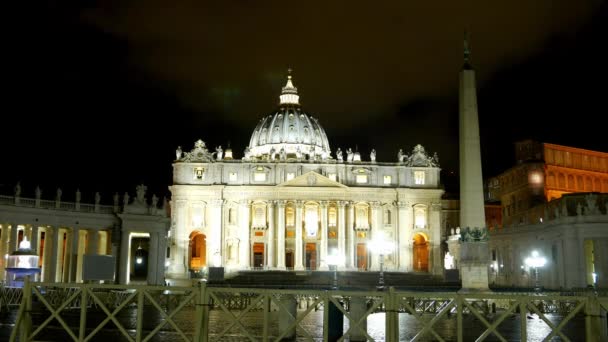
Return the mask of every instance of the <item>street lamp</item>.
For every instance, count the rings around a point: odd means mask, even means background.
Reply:
[[[534,250],[531,254],[531,257],[526,258],[524,262],[528,267],[532,267],[534,268],[535,278],[535,291],[539,291],[540,287],[538,281],[538,267],[542,267],[546,264],[546,260],[543,256],[542,258],[538,252],[539,251]]]
[[[377,288],[379,290],[384,290],[385,287],[383,266],[384,262],[384,255],[392,252],[394,248],[393,242],[385,240],[384,232],[380,231],[375,234],[373,239],[368,243],[368,247],[371,251],[379,254],[379,259],[380,267],[379,278]]]

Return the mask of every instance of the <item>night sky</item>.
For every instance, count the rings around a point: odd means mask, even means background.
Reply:
[[[53,198],[58,185],[68,201],[77,187],[88,202],[98,190],[107,204],[114,192],[134,192],[136,184],[145,183],[158,197],[168,195],[175,149],[179,144],[188,152],[196,139],[202,139],[211,147],[230,144],[239,159],[258,121],[275,110],[287,70],[291,67],[304,111],[320,119],[333,149],[357,148],[367,160],[371,148],[377,149],[379,161],[394,161],[399,147],[408,152],[418,143],[438,154],[449,191],[458,167],[458,73],[462,66],[463,31],[469,31],[473,65],[477,72],[481,143],[484,176],[492,176],[514,164],[513,141],[526,138],[608,152],[607,124],[600,124],[608,112],[607,90],[608,70],[608,7],[604,1],[541,0],[479,1],[201,1],[32,1],[10,10],[8,40],[4,42],[4,84],[0,180],[0,194],[11,194],[15,183],[20,180],[24,196],[32,196],[37,184],[43,189],[43,198]]]

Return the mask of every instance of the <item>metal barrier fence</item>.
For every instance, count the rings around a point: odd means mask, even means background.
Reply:
[[[33,283],[26,281],[14,328],[9,341],[33,341],[54,319],[73,341],[89,341],[111,321],[126,340],[136,342],[147,341],[168,330],[180,340],[194,342],[218,341],[230,339],[235,333],[250,341],[279,341],[283,338],[298,336],[307,341],[316,340],[310,326],[303,323],[313,312],[322,311],[322,341],[375,340],[366,330],[367,320],[373,313],[384,312],[384,325],[383,338],[388,341],[432,339],[438,341],[445,341],[438,323],[446,319],[455,320],[456,336],[452,340],[465,341],[465,320],[475,320],[484,330],[473,339],[481,341],[491,336],[501,341],[508,341],[499,330],[500,326],[510,319],[519,321],[519,339],[529,341],[527,327],[529,315],[535,314],[549,327],[550,333],[542,339],[548,341],[555,338],[565,341],[571,340],[563,330],[574,317],[585,317],[585,341],[607,341],[605,312],[608,308],[608,298],[590,293],[584,296],[566,296],[535,294],[463,293],[442,293],[404,292],[390,288],[385,291],[310,290],[212,287],[203,282],[198,287],[179,287],[83,284]],[[407,332],[414,336],[400,336],[400,314],[415,318],[417,331]],[[116,316],[128,306],[136,312],[135,329],[129,329]],[[338,315],[348,322],[346,331],[341,331],[339,336],[331,335],[332,321]],[[49,315],[34,326],[31,314],[33,302]],[[69,309],[79,314],[78,326],[68,324],[61,314]],[[192,330],[186,330],[178,318],[182,310],[190,310],[187,317],[193,321]],[[160,317],[159,323],[144,326],[144,311],[157,313]],[[210,333],[209,321],[211,313],[222,316],[221,324],[216,324]],[[86,319],[92,312],[101,313],[103,319],[93,324]],[[583,332],[576,331],[578,339]],[[300,303],[299,311],[294,303]]]

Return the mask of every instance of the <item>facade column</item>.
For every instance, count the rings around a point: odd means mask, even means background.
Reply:
[[[303,201],[299,200],[295,202],[296,209],[295,212],[296,216],[295,217],[295,261],[294,270],[304,270],[303,259],[303,248],[302,243],[303,245],[302,226],[302,217]]]
[[[128,284],[129,280],[130,266],[130,261],[131,235],[130,231],[124,230],[121,233],[121,245],[120,249],[119,270],[119,284]]]
[[[173,243],[171,247],[171,262],[169,272],[172,278],[176,278],[183,279],[188,277],[186,264],[188,263],[186,252],[188,251],[189,237],[186,227],[187,223],[186,217],[187,211],[187,200],[176,200],[173,208],[175,220],[173,230],[174,236],[172,236]],[[124,231],[123,229],[121,243],[121,260],[122,258],[122,247],[124,244]]]
[[[320,265],[319,270],[328,270],[329,268],[327,264],[328,248],[328,201],[320,201],[321,213],[321,234],[320,259]]]
[[[71,233],[68,228],[65,232],[66,236],[65,241],[65,245],[63,259],[62,270],[63,270],[60,282],[69,283],[70,281],[70,276],[71,272],[70,268],[70,264],[72,256],[72,238]],[[34,232],[31,233],[34,234]]]
[[[159,232],[150,232],[149,248],[148,253],[148,261],[147,278],[146,280],[148,285],[159,285],[163,284],[162,279],[158,280],[158,270],[160,267],[164,267],[164,263],[159,265],[158,261],[159,247]]]
[[[207,240],[209,243],[207,249],[207,261],[211,260],[211,264],[216,267],[220,267],[224,265],[224,254],[222,248],[222,216],[224,200],[211,200],[211,208],[209,221],[210,223],[210,236]]]
[[[338,262],[338,268],[342,269],[344,267],[347,256],[346,255],[346,249],[345,241],[346,243],[345,229],[346,225],[345,218],[345,209],[346,201],[337,201],[338,211],[338,257],[339,255]]]
[[[594,264],[595,272],[597,276],[596,288],[608,288],[608,239],[593,239]]]
[[[379,234],[381,230],[380,222],[378,214],[380,212],[379,207],[380,209],[380,202],[371,202],[371,214],[372,220],[371,224],[372,224],[371,230],[372,240],[376,238]],[[380,265],[379,252],[377,251],[372,251],[371,260],[371,265],[370,269],[378,271],[380,270],[379,263]]]
[[[411,271],[411,252],[408,251],[409,241],[408,237],[406,234],[406,218],[407,202],[400,202],[400,201],[396,203],[398,208],[397,227],[397,231],[398,245],[397,254],[399,262],[399,271],[403,272],[407,272]]]
[[[249,269],[251,264],[250,259],[251,259],[250,238],[250,215],[251,205],[249,200],[242,200],[239,204],[239,209],[240,213],[239,217],[240,237],[239,250],[240,254],[239,259],[239,264],[242,269]]]
[[[8,252],[5,254],[10,254],[18,249],[18,225],[14,223],[11,223],[10,228],[11,235],[10,236]]]
[[[345,266],[348,269],[354,269],[358,266],[354,262],[356,243],[354,227],[354,202],[347,202],[346,222],[347,238],[347,256]]]
[[[278,216],[277,239],[277,268],[281,270],[285,270],[285,208],[286,200],[278,200],[277,203]]]
[[[268,223],[267,246],[267,268],[273,269],[275,265],[274,256],[275,235],[274,230],[275,232],[275,218],[274,211],[275,201],[270,201],[270,204],[268,206]]]

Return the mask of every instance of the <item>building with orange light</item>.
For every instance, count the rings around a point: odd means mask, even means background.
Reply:
[[[526,140],[515,143],[516,165],[495,177],[490,178],[487,183],[487,200],[501,202],[502,222],[499,226],[508,226],[528,223],[539,222],[549,213],[545,212],[545,204],[552,200],[561,198],[563,194],[586,192],[608,193],[608,153],[594,151],[547,143],[542,143],[530,140]]]

